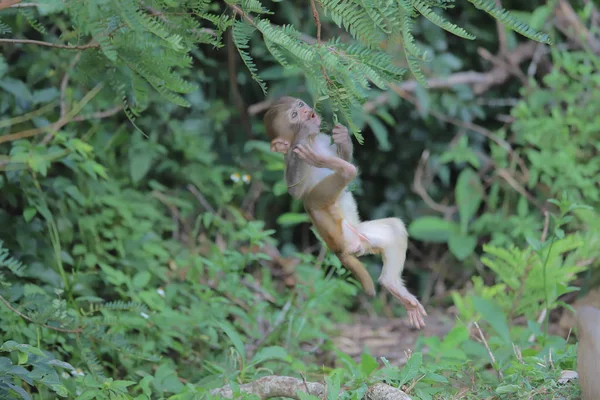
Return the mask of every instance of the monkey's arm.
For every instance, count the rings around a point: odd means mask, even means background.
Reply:
[[[353,148],[353,144],[347,128],[341,124],[337,124],[334,128],[332,132],[332,137],[334,142],[339,150],[339,157],[348,162],[352,162]]]
[[[288,192],[294,199],[301,199],[305,192],[304,187],[306,181],[308,177],[310,165],[305,162],[294,152],[289,152],[286,156],[285,180],[288,188]]]

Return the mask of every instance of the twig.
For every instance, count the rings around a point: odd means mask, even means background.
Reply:
[[[32,111],[28,113],[18,116],[12,118],[8,118],[0,121],[0,128],[3,128],[21,123],[28,121],[35,117],[43,114],[53,109],[55,105],[56,101],[54,101],[44,105],[38,109]]]
[[[415,193],[419,195],[422,199],[430,208],[439,212],[447,216],[452,216],[457,209],[457,206],[448,206],[437,203],[430,197],[423,185],[423,173],[426,164],[429,157],[429,152],[426,148],[423,152],[421,156],[417,167],[414,176],[412,188]]]
[[[541,238],[541,242],[545,242],[546,241],[549,225],[549,219],[550,215],[548,211],[546,210],[543,211],[544,217],[544,224],[542,233]]]
[[[255,349],[259,348],[270,336],[282,324],[292,304],[292,298],[290,298],[285,304],[273,324],[270,326],[268,331],[257,341],[256,341],[252,347]]]
[[[70,72],[75,66],[79,60],[81,56],[82,52],[78,52],[75,56],[69,65],[67,70],[64,75],[60,85],[60,117],[62,118],[66,115],[67,111],[66,96],[66,89],[68,85],[70,77]],[[53,138],[53,133],[49,132],[40,143],[43,145],[47,144]]]
[[[497,175],[504,179],[511,187],[526,198],[530,203],[543,212],[546,209],[542,205],[538,203],[534,196],[527,191],[522,185],[518,183],[514,177],[504,168],[500,168],[496,170]]]
[[[121,111],[122,111],[124,107],[123,105],[120,105],[104,111],[99,111],[91,114],[78,116],[74,118],[73,117],[73,121],[84,121],[92,119],[102,119],[110,117],[117,114]]]
[[[175,240],[179,240],[179,223],[185,226],[185,222],[181,216],[179,211],[177,207],[173,205],[166,195],[156,190],[155,189],[152,193],[153,196],[170,209],[172,215],[175,228],[172,234],[172,238]]]
[[[540,324],[544,321],[546,315],[547,309],[545,308],[543,308],[539,316],[538,315],[537,323]],[[535,339],[535,334],[531,334],[528,340],[529,343],[533,343]]]
[[[79,333],[83,331],[83,328],[69,329],[51,326],[43,323],[36,322],[35,320],[19,311],[10,304],[10,302],[0,295],[0,301],[10,310],[22,318],[30,322],[44,327],[53,330],[65,333]]]
[[[477,322],[474,322],[474,325],[478,331],[480,337],[489,355],[492,362],[492,366],[497,372],[499,381],[503,381],[503,375],[500,369],[496,369],[496,360],[486,340],[482,331]]]
[[[503,55],[509,52],[508,51],[508,50],[506,33],[504,25],[499,21],[501,20],[496,19],[496,27],[498,35],[499,45],[499,54]],[[500,0],[495,0],[496,4],[498,8],[503,8]]]
[[[84,50],[92,48],[98,48],[101,46],[97,43],[89,43],[85,45],[77,45],[73,46],[69,45],[54,44],[54,43],[40,41],[27,39],[0,39],[0,43],[17,44],[31,44],[55,48],[73,50]]]
[[[100,83],[84,96],[84,98],[66,115],[54,123],[40,128],[36,128],[1,136],[0,137],[0,144],[3,143],[20,139],[31,137],[47,131],[55,131],[61,128],[72,120],[75,116],[92,98],[96,96],[103,87],[103,83]]]
[[[61,93],[60,98],[60,106],[61,104],[60,112],[60,116],[62,117],[67,113],[66,104],[66,99],[65,101],[66,93],[66,89],[68,85],[70,77],[70,73],[72,69],[73,69],[80,59],[82,53],[77,53],[69,65],[68,69],[65,73],[61,82],[60,89]]]
[[[203,207],[208,211],[216,215],[216,211],[199,191],[196,187],[191,184],[187,184],[187,188],[196,198]]]
[[[310,0],[311,4],[311,7],[313,15],[317,29],[317,42],[321,44],[321,24],[319,15],[316,7],[315,0]]]

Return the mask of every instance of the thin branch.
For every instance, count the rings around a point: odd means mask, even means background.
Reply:
[[[35,117],[43,114],[52,110],[55,106],[56,101],[51,101],[53,102],[48,103],[37,109],[22,115],[17,116],[0,121],[0,128],[3,128],[22,123],[30,120]]]
[[[85,115],[77,116],[72,120],[77,122],[82,121],[94,119],[102,119],[110,117],[115,115],[122,111],[124,107],[123,105],[120,105],[104,111],[99,111],[91,114]]]
[[[54,123],[40,128],[36,128],[10,134],[0,136],[0,144],[3,143],[35,136],[41,133],[55,131],[57,131],[68,123],[72,121],[75,116],[92,98],[96,96],[103,87],[103,83],[100,83],[84,96],[84,98],[66,115]]]
[[[205,209],[213,214],[217,214],[217,212],[197,188],[191,184],[187,184],[187,189],[195,196],[198,201]]]
[[[54,43],[40,41],[27,39],[0,39],[0,43],[17,44],[31,44],[49,47],[62,49],[75,50],[84,50],[92,48],[98,48],[101,46],[97,43],[89,43],[85,45],[77,45],[73,46],[69,45],[54,44]]]
[[[503,381],[503,375],[500,369],[496,369],[496,360],[486,340],[482,331],[477,322],[473,322],[485,347],[490,357],[492,364],[493,367],[497,372],[498,377],[499,381]]]
[[[272,376],[266,376],[246,384],[239,385],[239,390],[244,393],[253,394],[262,400],[278,397],[290,398],[300,400],[298,392],[309,393],[314,396],[321,398],[326,395],[326,388],[322,383],[314,382],[308,382],[305,380],[291,377],[270,375]],[[401,390],[383,383],[376,383],[369,387],[365,395],[365,399],[370,400],[410,400],[411,398]],[[220,388],[211,390],[211,395],[226,398],[234,398],[234,393],[229,384]]]
[[[310,0],[311,4],[311,7],[313,15],[317,29],[317,42],[321,44],[321,24],[319,14],[316,7],[315,0]]]
[[[70,77],[70,73],[72,69],[73,69],[80,59],[82,53],[77,53],[69,65],[69,66],[63,77],[60,87],[61,94],[60,97],[60,103],[61,107],[60,112],[60,117],[64,117],[67,111],[66,106],[66,99],[65,101],[66,93],[66,89],[68,85]]]
[[[499,43],[499,54],[506,54],[508,51],[507,40],[506,33],[504,25],[499,21],[501,20],[496,19],[496,26],[498,35]],[[496,4],[499,8],[503,8],[500,0],[496,0]]]
[[[423,178],[425,166],[429,157],[429,150],[424,150],[420,158],[419,163],[415,172],[413,182],[412,188],[415,193],[419,195],[424,202],[432,209],[444,214],[444,216],[450,216],[454,214],[457,209],[457,206],[448,206],[437,203],[430,197],[425,188],[423,184]]]
[[[65,333],[79,333],[83,331],[83,328],[69,329],[51,326],[46,324],[37,322],[32,318],[24,314],[12,306],[10,302],[0,295],[0,301],[10,310],[22,318],[30,322],[44,327],[53,330]]]

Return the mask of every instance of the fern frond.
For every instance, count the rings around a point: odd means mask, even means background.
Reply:
[[[114,311],[128,311],[143,312],[147,311],[147,306],[143,304],[132,301],[128,302],[118,300],[101,304],[101,308]]]
[[[370,47],[376,47],[387,35],[382,29],[378,27],[378,24],[368,17],[371,15],[365,9],[365,7],[357,7],[356,3],[346,0],[321,0],[320,2],[323,7],[325,14],[330,14],[332,19],[336,25],[345,29],[356,39],[361,41],[366,45]],[[376,7],[374,3],[371,7]]]
[[[232,35],[233,41],[237,48],[241,58],[249,71],[252,77],[259,85],[265,96],[267,92],[267,85],[260,78],[257,74],[257,68],[249,53],[245,49],[249,48],[248,44],[251,36],[255,29],[255,28],[244,22],[240,21],[236,21],[232,28]]]
[[[45,27],[36,20],[35,13],[33,8],[24,7],[26,8],[19,8],[21,16],[22,15],[23,15],[30,25],[37,31],[43,34],[47,34],[47,31]]]
[[[106,35],[103,28],[99,22],[95,21],[90,23],[89,27],[91,31],[93,38],[98,42],[103,53],[109,60],[113,62],[117,60],[117,51],[115,47],[112,43],[112,39]]]
[[[0,19],[0,35],[7,35],[12,33],[10,26],[5,23]]]
[[[273,12],[265,8],[259,0],[242,0],[241,5],[242,9],[246,12],[248,12],[258,14],[273,14]]]
[[[470,40],[474,40],[476,37],[472,34],[445,19],[445,18],[434,12],[424,1],[420,0],[412,0],[412,4],[420,14],[436,25],[449,32],[457,36]]]
[[[3,247],[3,242],[4,241],[0,240],[0,266],[8,269],[15,275],[21,278],[24,274],[25,265],[21,261],[17,260],[10,255],[8,249]]]
[[[501,7],[498,7],[494,0],[467,0],[477,8],[484,11],[498,20],[511,29],[532,40],[548,44],[554,44],[550,38],[549,35],[537,31],[520,21],[507,10]]]

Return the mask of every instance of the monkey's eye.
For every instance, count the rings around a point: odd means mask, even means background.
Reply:
[[[291,113],[293,114],[291,115],[294,120],[297,116],[299,114],[295,111]]]
[[[303,107],[304,105],[304,104],[301,100],[299,103],[299,107]]]

